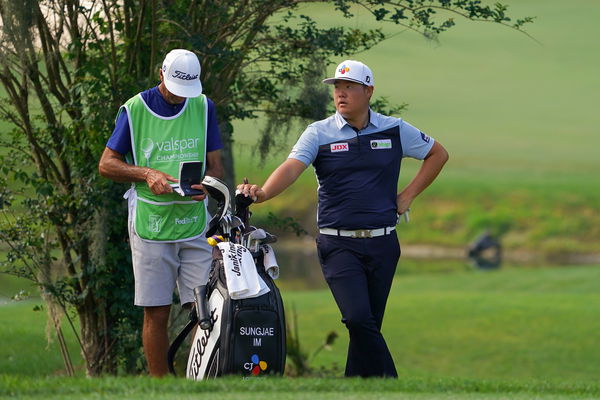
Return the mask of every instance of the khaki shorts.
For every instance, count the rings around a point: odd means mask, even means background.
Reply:
[[[177,286],[181,304],[185,304],[194,301],[193,289],[198,286],[206,284],[212,259],[212,248],[207,242],[204,235],[192,240],[172,243],[149,242],[142,239],[135,233],[130,222],[129,229],[130,243],[135,284],[135,305],[145,307],[171,305],[175,286]]]

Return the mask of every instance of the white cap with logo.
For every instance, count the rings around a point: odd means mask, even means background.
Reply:
[[[162,68],[164,84],[171,93],[177,96],[189,98],[199,96],[202,92],[202,86],[200,80],[200,74],[201,70],[200,63],[197,56],[193,52],[182,49],[174,49],[167,54],[163,62]]]
[[[345,80],[359,83],[368,86],[374,86],[374,80],[372,72],[368,66],[361,62],[353,60],[345,60],[336,67],[335,76],[332,78],[325,79],[321,82],[328,84],[334,84],[336,80]]]

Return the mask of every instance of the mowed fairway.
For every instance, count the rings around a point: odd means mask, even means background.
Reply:
[[[439,43],[428,41],[415,33],[389,24],[375,24],[372,17],[363,10],[355,10],[355,19],[343,20],[327,6],[304,6],[299,10],[330,26],[343,22],[349,27],[368,28],[383,27],[385,32],[393,36],[370,50],[348,57],[363,60],[372,67],[376,79],[375,96],[384,96],[394,103],[408,102],[409,106],[402,116],[414,125],[438,139],[449,149],[452,159],[446,174],[459,180],[466,179],[472,182],[485,182],[490,179],[517,184],[543,180],[563,183],[574,178],[586,179],[595,176],[592,168],[600,165],[598,154],[600,114],[595,111],[600,101],[600,75],[596,72],[600,61],[600,27],[596,22],[600,16],[600,4],[579,0],[566,3],[558,1],[513,0],[504,2],[510,5],[509,14],[517,17],[536,16],[535,23],[526,25],[526,29],[540,44],[511,29],[488,23],[475,23],[456,17],[457,26],[442,34]],[[239,144],[254,145],[256,126],[251,122],[238,125],[235,135]],[[247,147],[239,146],[235,150],[241,154],[252,154]],[[301,130],[291,134],[290,142],[294,142]],[[328,76],[332,74],[336,59],[327,72]]]
[[[560,381],[581,380],[592,381],[597,379],[600,368],[600,349],[597,345],[597,334],[600,330],[600,269],[594,267],[566,268],[510,269],[494,272],[467,272],[397,276],[389,298],[383,330],[401,376],[454,377],[485,379],[526,379]],[[305,349],[310,351],[316,349],[331,329],[341,334],[333,352],[321,352],[314,361],[319,366],[344,365],[347,336],[332,298],[328,291],[283,293],[289,315],[292,305],[297,311]]]

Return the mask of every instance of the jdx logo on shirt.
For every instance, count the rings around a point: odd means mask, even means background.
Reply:
[[[371,149],[377,150],[384,149],[390,149],[392,148],[392,144],[391,139],[381,139],[377,140],[372,140],[370,141]]]
[[[349,147],[348,143],[334,143],[330,145],[330,148],[331,152],[349,151]]]

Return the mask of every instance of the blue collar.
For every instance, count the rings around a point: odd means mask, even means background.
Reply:
[[[379,128],[380,122],[378,116],[380,115],[374,112],[369,108],[369,120],[367,124],[367,128],[370,124],[371,125],[375,128]],[[344,118],[340,113],[336,111],[335,116],[334,116],[336,124],[339,130],[343,130],[341,129],[346,125],[354,129]]]

